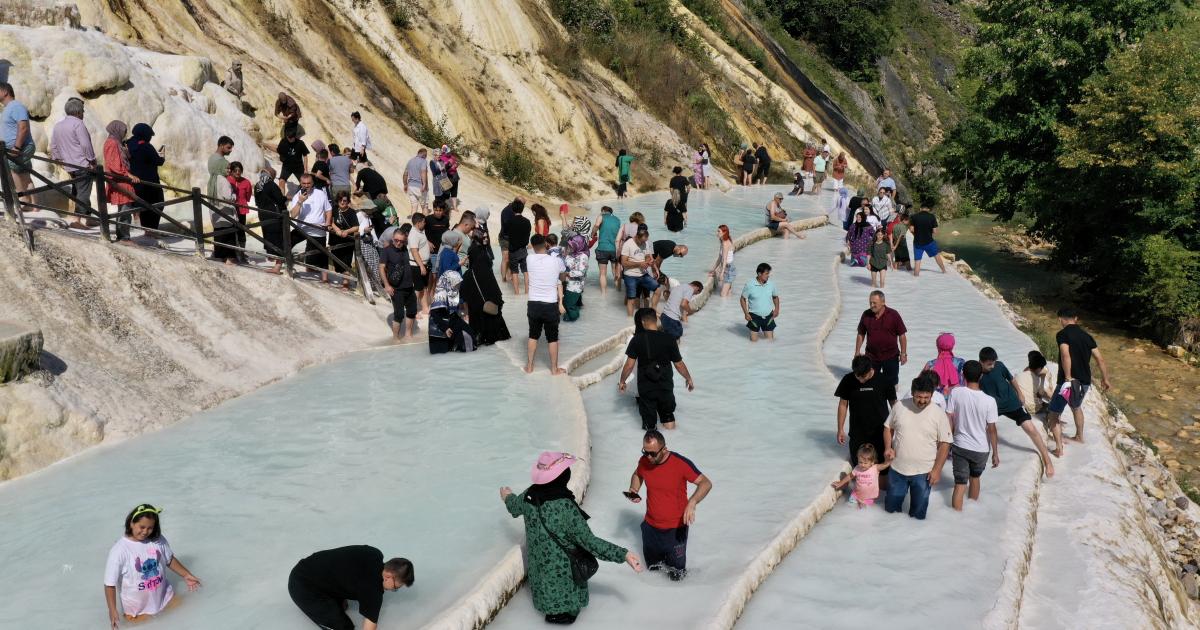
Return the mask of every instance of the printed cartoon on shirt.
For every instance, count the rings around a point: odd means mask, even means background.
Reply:
[[[163,581],[162,572],[162,556],[160,551],[156,549],[154,553],[155,557],[144,560],[140,558],[135,558],[134,568],[140,573],[140,580],[138,586],[138,591],[153,591],[157,589]]]

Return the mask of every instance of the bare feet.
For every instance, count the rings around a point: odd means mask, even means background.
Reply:
[[[562,368],[555,367],[550,370],[551,375],[561,375],[566,373],[566,370]]]
[[[1064,439],[1069,440],[1078,443],[1084,443],[1084,440],[1082,436],[1075,436],[1071,437],[1067,437]]]
[[[534,365],[530,364],[523,368],[524,372],[528,374],[532,374],[533,370],[533,366]]]
[[[1044,473],[1047,478],[1051,478],[1054,476],[1055,472],[1053,465],[1048,459],[1044,463]]]
[[[1052,455],[1057,458],[1061,458],[1064,452],[1062,447],[1061,445],[1051,452]]]

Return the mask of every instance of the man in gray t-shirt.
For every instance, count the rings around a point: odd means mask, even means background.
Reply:
[[[410,159],[406,166],[404,180],[404,190],[407,195],[410,205],[410,214],[419,211],[423,212],[427,211],[427,195],[429,188],[429,177],[427,153],[427,149],[422,146],[414,158]]]
[[[687,322],[687,317],[695,310],[691,308],[690,300],[703,291],[703,285],[696,280],[686,284],[682,283],[670,288],[668,296],[664,302],[661,318],[661,329],[676,340],[680,340],[683,334],[683,322]],[[666,276],[660,276],[660,282],[666,283]]]
[[[330,181],[330,194],[335,199],[338,193],[343,191],[350,192],[352,184],[351,175],[353,168],[352,161],[349,156],[340,154],[340,148],[336,145],[330,145],[331,157],[328,162]]]

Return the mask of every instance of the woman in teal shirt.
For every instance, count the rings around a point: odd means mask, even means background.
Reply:
[[[622,198],[626,197],[627,186],[630,180],[631,172],[631,165],[634,160],[634,156],[628,154],[626,149],[621,149],[616,160],[616,166],[618,170],[618,185],[617,189],[618,197]]]
[[[596,242],[596,260],[599,266],[601,291],[605,293],[607,286],[607,279],[606,274],[608,263],[612,263],[613,282],[620,285],[620,258],[617,252],[616,239],[621,227],[621,222],[613,213],[613,209],[608,206],[602,206],[600,219],[592,230],[591,239]]]

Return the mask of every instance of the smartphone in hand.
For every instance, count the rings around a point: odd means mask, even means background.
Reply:
[[[640,500],[640,495],[636,493],[627,491],[623,491],[622,494],[627,498],[631,500]]]

